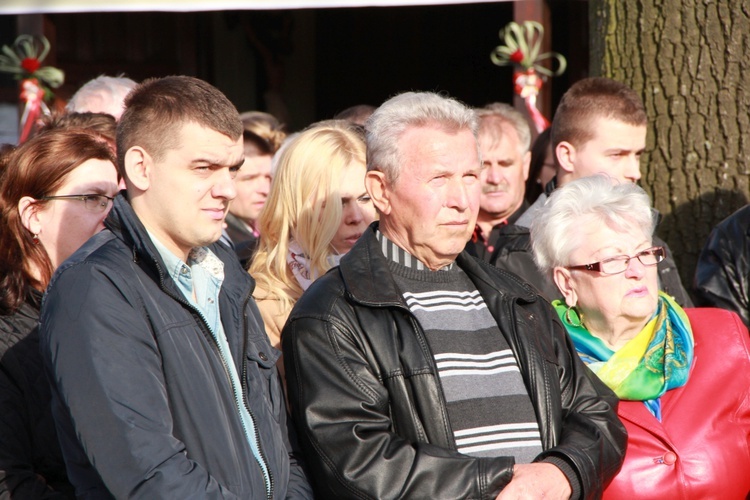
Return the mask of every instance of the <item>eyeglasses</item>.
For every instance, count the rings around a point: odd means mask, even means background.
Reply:
[[[82,201],[85,207],[88,211],[100,213],[105,211],[112,205],[114,198],[101,194],[72,194],[70,195],[63,195],[43,197],[39,199],[44,201],[57,200],[73,200]]]
[[[644,250],[632,256],[621,255],[612,257],[599,262],[584,265],[566,266],[569,269],[575,269],[599,272],[606,275],[612,275],[621,273],[627,270],[629,264],[632,259],[636,258],[645,266],[654,266],[665,259],[665,251],[664,247],[656,246]]]

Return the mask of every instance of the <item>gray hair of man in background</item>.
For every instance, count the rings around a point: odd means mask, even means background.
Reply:
[[[489,104],[482,108],[477,109],[476,113],[479,118],[481,124],[480,128],[491,127],[496,127],[500,129],[495,136],[499,137],[502,136],[501,128],[503,122],[507,122],[515,129],[519,139],[519,153],[523,155],[528,152],[531,146],[531,131],[527,120],[523,114],[510,105],[496,102]]]
[[[137,84],[134,80],[123,76],[113,77],[102,75],[91,80],[78,89],[66,105],[66,110],[70,112],[83,112],[106,113],[114,116],[116,120],[119,120],[124,110],[124,99]]]

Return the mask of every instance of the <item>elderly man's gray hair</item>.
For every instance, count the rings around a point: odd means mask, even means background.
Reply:
[[[482,108],[477,109],[476,113],[480,121],[480,135],[486,130],[491,131],[494,129],[497,139],[502,136],[502,124],[507,123],[513,127],[518,135],[519,143],[519,153],[522,155],[529,151],[531,144],[531,132],[528,121],[523,114],[510,105],[497,102],[489,104]]]
[[[613,229],[624,230],[640,229],[647,238],[653,237],[657,216],[651,205],[650,198],[642,188],[632,183],[618,183],[605,174],[600,174],[571,181],[554,191],[541,209],[536,213],[531,225],[532,248],[537,265],[545,273],[549,273],[554,267],[572,265],[569,259],[571,254],[581,243],[582,230],[605,224]]]
[[[89,111],[90,101],[92,97],[105,98],[115,102],[123,102],[128,93],[138,84],[133,80],[123,76],[114,77],[102,75],[89,81],[78,89],[66,105],[66,110],[70,112],[82,112]]]
[[[406,92],[393,97],[381,105],[366,122],[367,170],[378,170],[384,172],[388,181],[394,184],[399,176],[402,159],[397,142],[408,128],[430,126],[451,131],[467,129],[477,138],[478,123],[476,115],[473,110],[456,100],[429,92]]]

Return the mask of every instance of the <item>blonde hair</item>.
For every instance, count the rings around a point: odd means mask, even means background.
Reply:
[[[294,240],[302,249],[308,259],[311,276],[321,276],[330,268],[329,257],[336,252],[330,247],[342,219],[342,201],[337,187],[344,169],[355,163],[365,164],[365,145],[361,134],[348,122],[341,120],[329,120],[323,123],[313,125],[292,139],[281,151],[268,199],[258,221],[261,236],[258,249],[249,268],[249,272],[267,293],[267,298],[281,300],[282,310],[288,311],[303,291],[287,264],[287,257],[290,241]]]

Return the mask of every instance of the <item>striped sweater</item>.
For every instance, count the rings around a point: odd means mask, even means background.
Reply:
[[[411,311],[420,323],[435,359],[458,452],[475,456],[514,456],[517,463],[530,463],[542,450],[539,428],[530,398],[522,379],[516,359],[480,294],[466,274],[457,266],[451,265],[434,272],[429,270],[418,260],[378,233],[379,239],[394,279]]]

